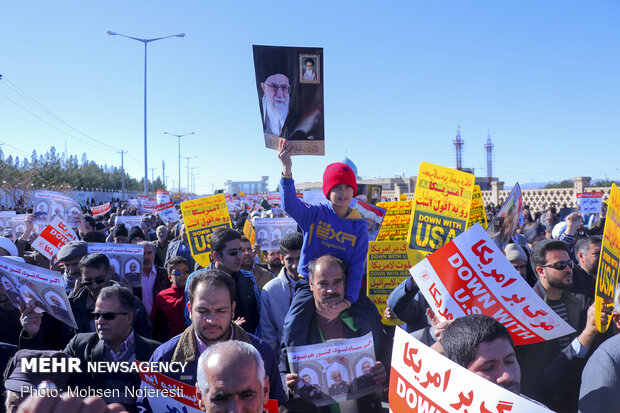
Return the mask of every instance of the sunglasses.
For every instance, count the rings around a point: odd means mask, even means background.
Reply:
[[[82,282],[82,285],[88,286],[92,284],[101,284],[105,283],[107,278],[106,276],[101,276],[103,277],[98,277],[94,279],[82,279],[81,284]]]
[[[105,312],[101,313],[93,312],[91,314],[91,318],[95,320],[98,320],[102,316],[104,320],[109,321],[113,320],[115,319],[117,315],[126,315],[129,313],[127,312],[118,312],[120,313],[112,312]]]
[[[573,262],[571,261],[558,261],[560,262],[555,262],[557,263],[543,265],[543,267],[548,267],[552,268],[556,270],[563,270],[568,266],[573,269]]]

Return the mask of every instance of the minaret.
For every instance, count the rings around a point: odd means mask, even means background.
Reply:
[[[484,147],[486,151],[487,163],[487,178],[489,185],[491,184],[492,176],[492,153],[494,145],[493,144],[490,137],[490,132],[488,132],[486,144],[485,143]]]
[[[455,146],[456,150],[456,169],[458,170],[462,170],[462,146],[464,145],[464,141],[461,137],[460,131],[461,127],[459,124],[457,130],[456,138],[453,142]]]

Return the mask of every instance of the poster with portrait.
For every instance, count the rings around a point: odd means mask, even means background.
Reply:
[[[56,215],[71,227],[76,228],[80,227],[80,219],[82,215],[80,204],[68,196],[57,192],[45,190],[36,190],[34,198],[34,208],[35,222],[39,224],[46,225],[50,223]]]
[[[317,406],[329,405],[358,398],[381,390],[381,386],[376,384],[370,375],[370,369],[376,363],[372,333],[369,333],[361,337],[346,339],[329,340],[323,343],[312,345],[292,347],[287,347],[287,357],[291,372],[298,374],[301,379],[296,392],[298,396],[310,401]]]
[[[325,155],[324,118],[323,63],[323,48],[313,48],[268,46],[253,45],[253,52],[257,91],[261,118],[266,148],[278,150],[280,138],[289,139],[289,145],[293,145],[292,155]]]
[[[486,231],[501,250],[504,250],[511,238],[522,214],[522,199],[520,187],[518,183],[516,183],[508,197],[501,207],[497,214],[493,218],[487,227]]]
[[[16,215],[16,211],[0,211],[0,233],[5,230],[10,229],[12,229],[12,218]]]
[[[292,218],[258,218],[254,220],[255,242],[260,245],[260,250],[280,250],[280,241],[283,236],[297,231],[297,222]]]
[[[72,327],[77,327],[67,296],[61,274],[55,271],[28,264],[8,258],[0,257],[0,287],[15,307],[20,309],[20,304],[24,305],[33,302],[35,307],[34,311],[40,313],[46,312],[52,316]]]
[[[133,288],[141,287],[141,279],[143,264],[144,249],[143,245],[107,243],[89,243],[87,249],[88,253],[103,253],[109,258],[111,270],[112,279],[123,281],[127,280]]]
[[[12,216],[11,221],[11,228],[14,240],[19,239],[23,235],[26,230],[26,224],[25,220],[28,214],[18,214]]]

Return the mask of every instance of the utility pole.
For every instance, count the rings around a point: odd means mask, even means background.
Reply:
[[[122,200],[125,200],[125,185],[124,166],[124,153],[127,153],[127,151],[123,151],[121,150],[116,152],[121,154],[121,163],[122,183]]]
[[[166,180],[165,169],[165,160],[162,160],[162,177],[164,186],[167,190]]]
[[[155,194],[155,188],[154,173],[154,169],[156,168],[150,168],[152,173],[152,179],[153,191]]]
[[[190,157],[182,157],[185,158],[187,161],[187,192],[189,193],[190,188],[189,171],[190,171],[189,162],[190,159],[196,158],[199,156],[192,156]]]

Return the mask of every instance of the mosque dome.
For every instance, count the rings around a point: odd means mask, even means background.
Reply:
[[[341,161],[350,167],[354,173],[357,178],[358,176],[358,171],[356,166],[352,160],[345,156],[343,160]]]

